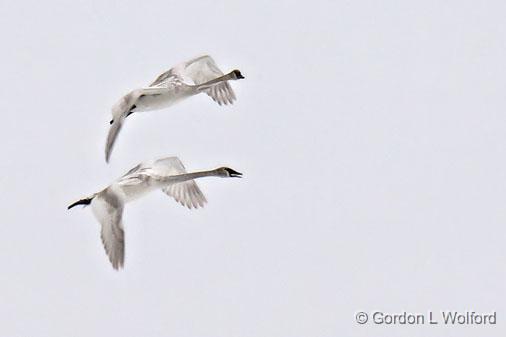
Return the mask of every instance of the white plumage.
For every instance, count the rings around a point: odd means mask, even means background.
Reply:
[[[141,163],[130,170],[124,175],[103,190],[88,197],[80,200],[70,205],[69,209],[77,205],[91,205],[94,215],[101,225],[101,238],[107,254],[114,268],[118,269],[123,267],[125,244],[122,216],[124,205],[154,190],[160,189],[165,193],[189,209],[203,207],[207,200],[194,179],[208,176],[227,177],[241,177],[241,173],[226,167],[222,167],[212,170],[188,173],[180,160],[176,157],[168,157]]]
[[[155,81],[146,88],[136,89],[121,98],[112,108],[112,115],[113,117],[107,139],[105,150],[106,161],[108,162],[116,139],[123,124],[126,117],[133,113],[144,111],[156,110],[166,108],[186,98],[202,92],[204,92],[220,105],[225,104],[232,104],[236,97],[228,81],[231,80],[236,80],[244,78],[239,70],[234,70],[229,73],[224,75],[210,56],[205,55],[180,64],[158,76]]]

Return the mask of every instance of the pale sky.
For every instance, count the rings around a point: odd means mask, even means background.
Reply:
[[[506,229],[506,66],[506,3],[502,1],[167,1],[0,1],[1,73],[4,110],[0,126],[0,187],[0,337],[110,336],[249,337],[428,336],[504,336],[506,329]],[[244,179],[204,179],[198,182],[209,202],[203,209],[189,211],[158,191],[125,207],[126,258],[124,271],[113,271],[100,241],[99,226],[88,208],[65,209],[68,204],[102,188],[143,160],[176,154],[190,171],[229,166],[244,174]],[[203,94],[164,110],[131,116],[118,139],[109,166],[103,156],[111,105],[129,90],[149,84],[157,75],[178,63],[202,54],[211,54],[224,72],[239,68],[247,79],[231,83],[239,100],[232,106],[221,107]],[[496,326],[390,326],[355,323],[355,312],[377,310],[393,313],[450,310],[498,313]]]

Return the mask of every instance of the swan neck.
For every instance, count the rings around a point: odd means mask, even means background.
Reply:
[[[214,79],[196,86],[197,88],[197,90],[204,90],[209,88],[217,83],[229,80],[233,78],[233,72],[226,74]]]
[[[176,175],[169,177],[170,181],[173,183],[186,181],[204,177],[213,176],[217,176],[217,170],[206,170],[208,171],[203,171],[188,173],[177,175]]]

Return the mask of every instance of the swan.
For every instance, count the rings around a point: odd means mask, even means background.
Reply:
[[[134,90],[122,97],[112,108],[112,119],[106,142],[105,155],[106,162],[108,162],[116,139],[126,118],[133,113],[138,112],[156,110],[168,107],[188,97],[204,92],[220,105],[225,104],[232,104],[236,97],[230,85],[227,81],[243,79],[244,77],[238,69],[224,75],[210,56],[204,55],[182,63],[161,74],[148,87]]]
[[[234,177],[241,178],[242,174],[228,167],[222,167],[211,170],[188,173],[180,160],[176,157],[167,157],[140,163],[131,169],[117,180],[101,191],[79,200],[69,205],[66,209],[70,209],[78,205],[91,205],[92,210],[95,217],[101,225],[101,237],[105,250],[114,269],[118,270],[124,266],[125,244],[122,217],[123,209],[125,204],[142,196],[151,191],[159,189],[189,209],[203,207],[207,200],[193,179],[210,176],[226,178]]]

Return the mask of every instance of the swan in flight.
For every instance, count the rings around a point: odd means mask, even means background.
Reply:
[[[204,92],[220,105],[225,104],[232,104],[236,97],[228,81],[242,79],[244,78],[239,70],[234,70],[227,74],[223,74],[214,61],[210,56],[205,55],[180,64],[161,74],[149,87],[134,90],[123,97],[112,107],[112,118],[106,144],[105,153],[106,162],[109,162],[110,157],[115,141],[122,126],[127,116],[135,112],[156,110],[168,107],[188,97]]]
[[[125,246],[122,216],[124,204],[136,199],[153,190],[161,189],[165,193],[189,209],[203,207],[207,200],[193,179],[204,177],[213,176],[226,178],[233,177],[241,178],[242,174],[230,168],[222,167],[211,170],[188,173],[180,160],[176,157],[168,157],[141,163],[130,170],[124,175],[103,190],[90,196],[77,201],[68,206],[68,210],[78,205],[91,205],[95,217],[101,225],[101,237],[105,250],[114,269],[123,268]]]

